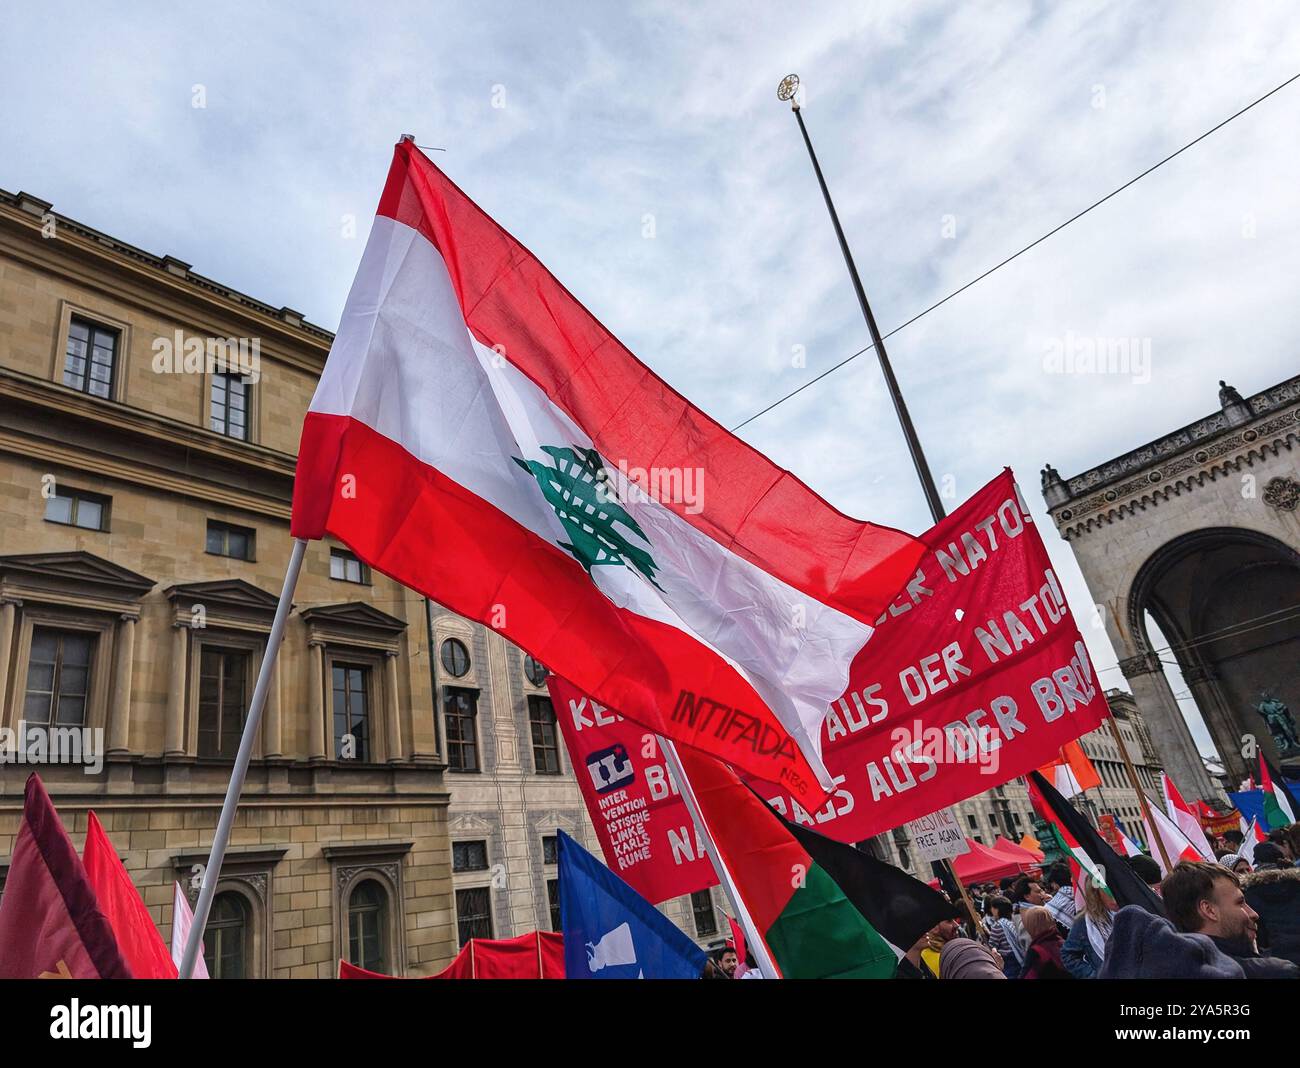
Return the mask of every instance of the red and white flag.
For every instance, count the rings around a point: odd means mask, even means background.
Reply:
[[[1187,839],[1201,855],[1197,858],[1213,863],[1215,856],[1196,812],[1184,799],[1167,773],[1161,772],[1163,796],[1166,810]]]
[[[175,881],[174,890],[171,941],[171,957],[178,973],[183,960],[184,950],[193,922],[193,911],[180,883]],[[191,978],[198,979],[208,979],[209,975],[204,957],[201,952],[196,958]]]
[[[1149,820],[1144,817],[1144,824],[1152,855],[1166,876],[1169,872],[1163,857],[1168,856],[1170,865],[1176,865],[1181,861],[1202,861],[1207,860],[1199,849],[1187,836],[1179,825],[1172,820],[1154,804],[1149,804],[1145,810],[1150,816]],[[1158,842],[1163,844],[1163,852]]]
[[[683,398],[639,361],[522,246],[492,220],[409,142],[399,144],[368,242],[300,441],[292,527],[297,538],[338,537],[374,568],[504,635],[597,700],[641,724],[814,799],[830,791],[818,751],[826,706],[845,692],[851,664],[894,596],[910,581],[925,547],[910,535],[845,516]]]

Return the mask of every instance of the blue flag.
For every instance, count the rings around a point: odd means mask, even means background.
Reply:
[[[558,831],[559,888],[565,957],[566,979],[699,979],[707,961],[705,953],[658,910],[564,832]]]
[[[1229,792],[1228,796],[1233,805],[1238,809],[1246,823],[1256,820],[1261,829],[1268,829],[1268,824],[1264,809],[1264,794],[1262,790],[1258,789],[1250,791],[1234,792]]]

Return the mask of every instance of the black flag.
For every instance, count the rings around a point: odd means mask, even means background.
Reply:
[[[1054,815],[1092,861],[1104,871],[1107,888],[1120,907],[1137,905],[1152,913],[1164,917],[1165,913],[1161,900],[1146,882],[1135,873],[1125,860],[1106,843],[1083,816],[1036,770],[1030,773],[1031,793],[1036,791]]]

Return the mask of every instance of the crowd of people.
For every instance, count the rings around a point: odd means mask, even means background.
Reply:
[[[1068,864],[1050,864],[1041,875],[1022,875],[971,887],[970,898],[982,920],[977,931],[971,920],[946,919],[927,932],[899,961],[898,978],[919,979],[1300,978],[1300,824],[1274,831],[1253,850],[1253,863],[1241,854],[1242,836],[1235,831],[1213,841],[1217,862],[1180,861],[1166,877],[1153,858],[1141,853],[1124,861],[1163,900],[1165,919],[1138,905],[1120,906],[1105,888],[1083,873],[1078,897]],[[710,956],[705,978],[758,978],[752,959],[741,962],[730,942]]]
[[[1233,831],[1214,842],[1216,862],[1181,860],[1166,877],[1151,856],[1137,855],[1124,861],[1163,900],[1165,919],[1136,904],[1123,907],[1085,872],[1077,898],[1068,865],[1052,864],[1038,877],[1023,875],[971,888],[972,901],[983,919],[977,932],[953,919],[937,925],[909,950],[898,971],[905,978],[1069,979],[1116,978],[1300,978],[1300,824],[1277,830],[1253,849],[1253,863],[1241,854],[1242,836]]]

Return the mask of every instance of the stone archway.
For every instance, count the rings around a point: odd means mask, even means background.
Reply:
[[[1231,784],[1256,771],[1255,760],[1243,757],[1244,735],[1253,736],[1275,763],[1300,761],[1300,750],[1282,751],[1256,707],[1269,695],[1287,706],[1293,715],[1300,715],[1300,553],[1266,534],[1239,527],[1215,527],[1188,532],[1163,545],[1137,570],[1128,599],[1129,628],[1145,655],[1153,651],[1143,618],[1149,611],[1169,641],[1172,652],[1222,759]]]

